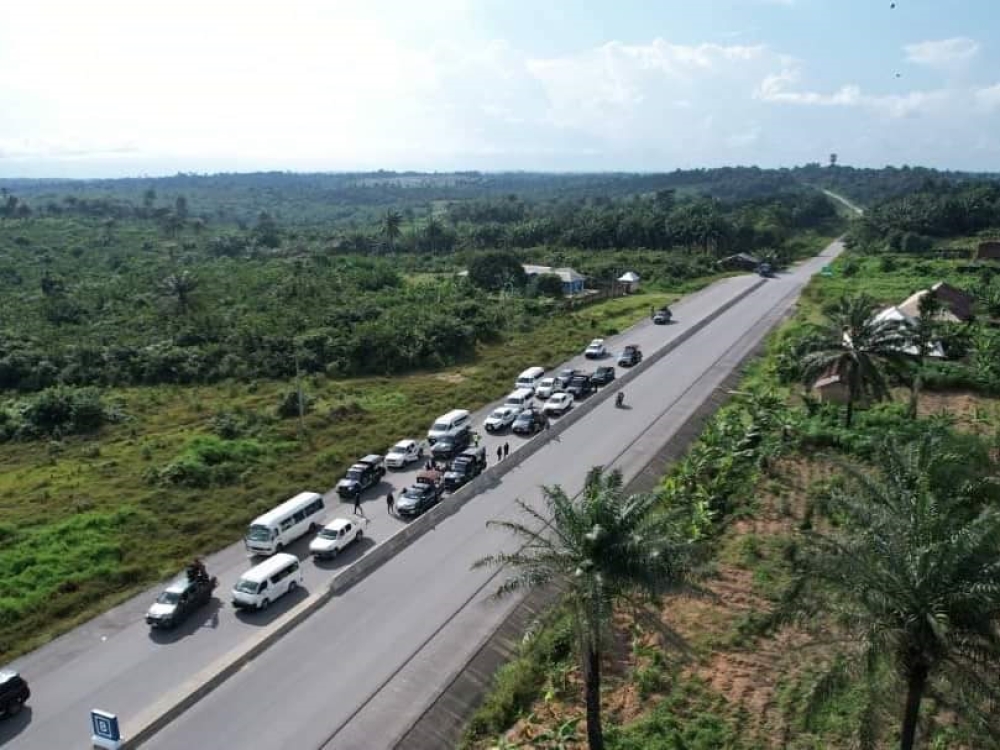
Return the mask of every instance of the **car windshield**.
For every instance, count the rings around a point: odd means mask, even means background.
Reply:
[[[551,387],[554,383],[554,378],[544,378],[540,383],[540,387]]]
[[[324,528],[319,532],[318,537],[326,539],[337,539],[339,534],[340,529],[334,529]]]
[[[417,500],[423,497],[428,490],[428,485],[415,485],[407,488],[404,492],[404,498],[417,499]]]
[[[346,475],[346,479],[356,481],[360,481],[363,472],[359,469],[349,469]]]
[[[491,417],[497,419],[502,419],[507,415],[507,410],[503,409],[497,409],[492,412]]]
[[[259,585],[257,582],[241,579],[237,583],[235,589],[238,592],[250,594],[257,594]]]
[[[268,541],[270,538],[270,531],[267,526],[259,525],[251,525],[247,534],[247,539],[251,541]]]
[[[437,422],[432,426],[432,431],[437,432],[446,432],[449,428],[449,424],[446,422]]]
[[[397,446],[393,446],[395,447],[391,448],[388,454],[390,456],[401,455],[406,453],[408,449],[405,447]]]
[[[169,591],[163,591],[157,599],[157,603],[164,604],[176,604],[179,600],[179,595],[177,592]]]

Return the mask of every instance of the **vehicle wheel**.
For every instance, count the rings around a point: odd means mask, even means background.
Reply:
[[[289,594],[293,593],[296,589],[298,585],[296,581],[291,581],[288,586],[287,593]]]
[[[13,716],[19,713],[23,706],[23,702],[21,698],[14,698],[6,705],[5,712],[8,716]]]
[[[339,548],[335,548],[331,551],[330,556],[331,559],[336,558],[339,553]]]
[[[265,598],[266,599],[263,599],[258,608],[260,611],[264,611],[268,608],[270,603],[269,599]]]
[[[281,553],[284,549],[284,544],[279,542],[276,546],[276,553]]]
[[[364,533],[363,530],[358,529],[356,536],[356,540],[359,541],[363,538]]]

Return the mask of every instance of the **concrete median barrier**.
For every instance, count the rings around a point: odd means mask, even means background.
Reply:
[[[375,546],[359,559],[336,574],[323,590],[315,592],[284,615],[273,625],[202,670],[186,683],[163,698],[133,722],[125,723],[123,748],[136,748],[178,717],[333,598],[342,594],[394,556],[456,512],[486,487],[498,484],[502,477],[546,445],[551,438],[557,436],[629,383],[647,367],[660,360],[759,288],[767,280],[761,279],[729,300],[652,354],[629,372],[578,405],[547,430],[543,431],[517,449],[511,457],[492,466],[471,482],[445,498],[436,506]]]

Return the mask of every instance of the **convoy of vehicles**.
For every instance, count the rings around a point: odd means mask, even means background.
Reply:
[[[283,552],[285,546],[318,527],[326,506],[320,492],[302,492],[252,521],[243,540],[250,555],[270,556],[241,575],[231,591],[231,602],[236,609],[265,610],[278,598],[302,586],[303,578],[299,558]],[[614,366],[601,366],[591,375],[572,368],[563,369],[556,377],[545,376],[543,367],[531,367],[518,377],[515,390],[504,405],[494,409],[484,422],[485,431],[493,433],[509,428],[518,435],[531,435],[547,427],[549,415],[563,415],[573,407],[575,398],[585,398],[598,385],[604,385],[616,379]],[[471,413],[458,408],[438,418],[427,433],[433,459],[452,459],[446,473],[424,469],[394,502],[396,512],[403,517],[416,517],[439,503],[444,491],[457,491],[487,468],[486,448],[472,446]],[[144,616],[151,628],[173,628],[183,622],[190,614],[209,603],[218,584],[197,560],[185,573],[170,582]],[[338,496],[353,500],[382,480],[387,468],[401,469],[423,458],[425,449],[417,440],[399,440],[384,457],[372,453],[356,461],[336,486]],[[337,518],[325,524],[309,545],[309,554],[318,559],[335,557],[345,548],[365,536],[356,520]],[[0,715],[17,713],[31,695],[26,681],[13,669],[0,669]],[[628,345],[619,358],[619,365],[632,366],[643,359],[638,346]],[[590,359],[608,355],[602,338],[593,340],[585,353]],[[533,397],[545,400],[540,411],[530,405]]]

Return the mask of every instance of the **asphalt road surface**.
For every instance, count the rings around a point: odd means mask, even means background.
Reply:
[[[220,580],[215,599],[174,631],[150,632],[142,617],[160,589],[151,590],[72,631],[14,663],[31,684],[32,698],[20,716],[0,722],[0,746],[36,750],[55,750],[89,745],[89,713],[94,707],[117,713],[124,725],[201,670],[254,637],[312,591],[318,591],[338,571],[407,523],[387,514],[384,496],[391,487],[395,495],[414,479],[420,467],[415,464],[405,471],[390,471],[381,484],[365,493],[363,507],[368,520],[364,541],[332,561],[303,563],[305,588],[274,603],[265,613],[235,613],[228,598],[232,585],[252,563],[239,542],[206,559],[208,570]],[[694,374],[697,367],[677,363],[692,358],[717,334],[705,330],[657,365],[656,374],[639,379],[646,385],[628,388],[628,400],[636,408],[618,411],[608,402],[505,478],[501,486],[481,497],[442,526],[448,533],[430,532],[385,567],[378,578],[363,581],[326,606],[347,616],[352,626],[329,635],[355,656],[325,662],[325,681],[341,686],[351,697],[319,709],[331,722],[371,693],[368,679],[383,680],[399,666],[399,649],[411,648],[456,611],[456,597],[469,596],[479,578],[467,572],[469,560],[496,547],[496,539],[483,535],[484,521],[504,509],[517,494],[535,492],[541,482],[559,482],[570,487],[590,464],[605,461],[628,444],[627,436],[647,422],[657,407],[681,386],[680,371]],[[674,304],[674,324],[657,326],[646,320],[621,335],[605,339],[612,356],[599,362],[578,357],[564,364],[592,370],[600,364],[613,364],[624,344],[639,343],[647,357],[758,280],[751,275],[728,278]],[[219,717],[219,726],[228,728],[185,747],[311,747],[307,744],[266,739],[267,732],[250,731],[244,744],[234,743],[229,732],[240,734],[229,719]],[[480,425],[496,403],[475,412],[472,424],[480,431],[490,465],[495,464],[497,447],[509,442],[511,463],[526,439],[509,434],[487,435]],[[328,519],[351,516],[352,507],[327,489]],[[769,286],[783,291],[802,279],[800,275],[767,283],[753,298],[770,300]],[[302,654],[315,647],[300,626],[283,640],[301,644]],[[178,728],[196,726],[202,714],[196,709],[181,718]],[[389,623],[397,625],[392,649],[379,633]],[[306,559],[309,536],[286,550]],[[164,746],[182,746],[171,730],[163,735]],[[737,313],[735,323],[742,331],[752,320]],[[290,487],[286,497],[274,498],[276,504],[299,491],[317,487]],[[338,477],[316,478],[318,486],[332,486]],[[333,724],[318,722],[316,731],[328,734]],[[579,453],[560,448],[569,443],[583,445]],[[288,696],[267,688],[270,701]],[[371,600],[380,601],[387,611],[371,606]],[[375,642],[381,650],[371,662]],[[282,718],[276,725],[295,728]],[[428,427],[438,415],[427,414]],[[491,622],[501,615],[499,611],[486,618]],[[348,678],[355,665],[360,674]],[[326,686],[316,698],[329,695]],[[548,440],[544,432],[532,439]],[[748,310],[745,301],[735,309]],[[372,446],[382,453],[388,446]]]
[[[840,249],[838,245],[790,273],[771,280],[667,356],[650,367],[628,387],[627,409],[616,409],[610,399],[522,463],[450,517],[354,587],[338,597],[151,740],[148,746],[157,750],[213,749],[218,748],[365,750],[393,747],[515,604],[514,598],[498,604],[489,596],[500,578],[492,571],[469,569],[475,559],[512,544],[502,531],[486,527],[486,521],[516,513],[515,497],[534,502],[540,499],[539,484],[559,484],[571,494],[580,491],[586,470],[597,464],[620,468],[627,479],[641,470],[656,451],[768,331],[793,302],[802,284]]]

